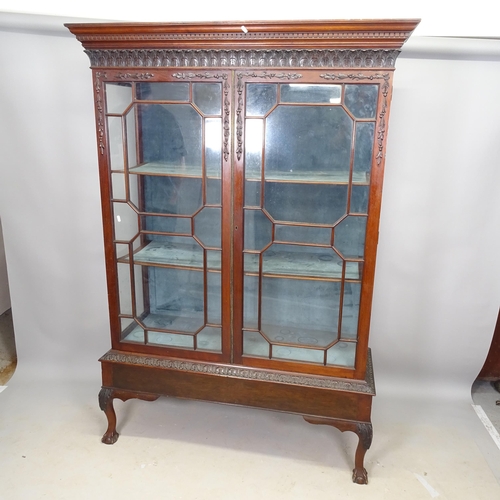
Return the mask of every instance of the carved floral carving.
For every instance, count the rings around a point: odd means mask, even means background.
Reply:
[[[96,72],[95,75],[95,84],[96,106],[97,124],[98,146],[101,155],[103,155],[105,151],[105,145],[104,136],[105,132],[104,119],[104,112],[102,95],[101,86],[101,78],[106,78],[106,73]]]
[[[324,49],[320,50],[302,49],[260,50],[245,49],[237,50],[153,49],[89,49],[85,51],[89,57],[93,67],[269,67],[350,68],[393,68],[400,51],[395,49]]]
[[[201,373],[272,382],[339,390],[375,395],[375,389],[373,379],[373,373],[370,360],[368,365],[366,381],[345,380],[326,377],[314,377],[306,375],[284,373],[250,369],[233,366],[225,366],[195,362],[126,354],[110,351],[100,359],[104,362],[115,362],[157,368],[171,369],[196,373]]]

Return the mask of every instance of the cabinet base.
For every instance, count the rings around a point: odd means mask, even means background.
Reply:
[[[102,358],[103,386],[99,394],[99,406],[106,414],[108,427],[102,439],[104,444],[114,444],[119,436],[116,430],[116,414],[113,407],[113,399],[127,400],[134,398],[153,402],[162,395],[272,410],[298,414],[311,424],[333,426],[343,432],[350,431],[358,435],[359,441],[355,455],[355,467],[353,471],[353,482],[367,485],[368,477],[364,464],[364,457],[372,442],[371,405],[375,391],[370,359],[366,380],[361,381],[269,371],[239,366],[212,364],[201,362],[190,362],[167,358],[129,354],[118,351],[110,351]]]

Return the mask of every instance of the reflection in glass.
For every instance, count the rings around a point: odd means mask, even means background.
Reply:
[[[221,115],[221,83],[193,83],[193,98],[194,102],[203,113],[207,115]]]
[[[272,358],[299,361],[318,363],[322,364],[324,360],[324,350],[319,350],[302,348],[287,346],[273,346],[272,353]]]
[[[213,178],[221,179],[222,149],[221,145],[222,143],[222,126],[220,118],[207,118],[205,121],[205,157],[206,175]]]
[[[142,266],[138,265],[134,265],[134,275],[135,297],[135,316],[140,317],[145,313],[145,303],[143,283],[143,272],[145,272]]]
[[[277,84],[265,84],[260,83],[256,84],[246,84],[246,116],[263,116],[275,105],[277,98]]]
[[[131,315],[133,314],[132,307],[131,283],[130,276],[130,266],[126,264],[117,263],[118,288],[119,292],[120,314],[126,314]]]
[[[342,253],[344,257],[351,258],[362,258],[364,255],[364,251],[366,231],[366,226],[367,218],[362,216],[347,216],[334,230],[334,247]]]
[[[111,173],[112,187],[112,195],[113,199],[118,200],[125,200],[126,198],[125,181],[125,177],[123,173]]]
[[[283,84],[281,87],[281,91],[280,98],[281,102],[294,103],[324,103],[337,104],[341,102],[342,85],[316,84]]]
[[[142,227],[144,231],[162,232],[171,233],[178,233],[190,235],[191,233],[191,219],[187,218],[173,217],[149,216],[142,216],[141,221]],[[154,235],[150,235],[150,239],[154,239]]]
[[[206,181],[206,205],[221,205],[221,180],[217,179],[213,179],[207,178]]]
[[[130,168],[136,166],[138,163],[136,141],[136,123],[135,108],[132,108],[129,112],[125,117],[126,131],[127,140],[128,162],[128,167]]]
[[[211,272],[207,274],[207,281],[208,285],[207,294],[207,319],[208,323],[213,324],[221,324],[221,273],[216,273]]]
[[[145,343],[145,333],[143,329],[138,323],[134,322],[128,327],[122,329],[122,340],[126,342],[140,343],[143,344]]]
[[[138,232],[138,218],[136,213],[127,203],[113,202],[114,218],[114,226],[115,238],[116,240],[127,241],[132,239]]]
[[[357,85],[350,84],[345,86],[345,105],[352,113],[357,118],[366,119],[375,118],[378,96],[378,85],[367,85],[363,84]]]
[[[262,336],[259,332],[243,331],[243,354],[246,355],[269,358],[269,344]]]
[[[244,278],[244,298],[243,296],[244,316],[243,323],[245,328],[258,329],[258,305],[259,293],[258,291],[259,281],[257,276],[253,276],[245,275]],[[249,254],[245,254],[246,257]]]
[[[261,183],[254,181],[245,181],[245,207],[260,207],[261,203]]]

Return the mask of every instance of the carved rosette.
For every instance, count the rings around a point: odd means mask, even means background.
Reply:
[[[90,59],[92,67],[262,67],[290,67],[319,68],[323,67],[336,68],[393,68],[400,51],[396,49],[331,49],[315,50],[309,49],[295,50],[291,49],[275,50],[253,50],[249,49],[233,50],[155,49],[86,49],[86,53]]]
[[[386,116],[388,105],[388,96],[390,88],[390,82],[389,84],[390,77],[389,73],[379,74],[378,73],[366,75],[361,73],[353,74],[334,74],[326,73],[319,76],[327,80],[337,80],[341,81],[347,79],[353,81],[364,81],[383,80],[381,88],[382,99],[382,107],[379,118],[377,133],[377,139],[378,151],[376,157],[377,165],[380,165],[383,158],[383,150],[384,140],[387,128],[386,123]]]
[[[299,374],[284,373],[250,369],[236,366],[224,366],[199,362],[133,355],[110,351],[101,358],[101,362],[112,362],[163,369],[171,369],[181,371],[225,376],[237,378],[314,387],[375,395],[375,389],[371,364],[371,359],[369,356],[367,373],[365,381],[348,380],[325,377],[317,377]]]

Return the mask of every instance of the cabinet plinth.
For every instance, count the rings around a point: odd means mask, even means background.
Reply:
[[[394,66],[400,48],[418,23],[414,20],[263,22],[195,24],[72,24],[67,27],[80,39],[92,63],[112,347],[101,359],[103,382],[98,401],[109,422],[102,442],[112,445],[118,438],[113,400],[137,398],[149,401],[169,396],[301,414],[306,421],[356,433],[360,439],[354,462],[353,481],[364,485],[369,480],[362,461],[372,441],[371,406],[375,393],[368,341],[385,153]]]

